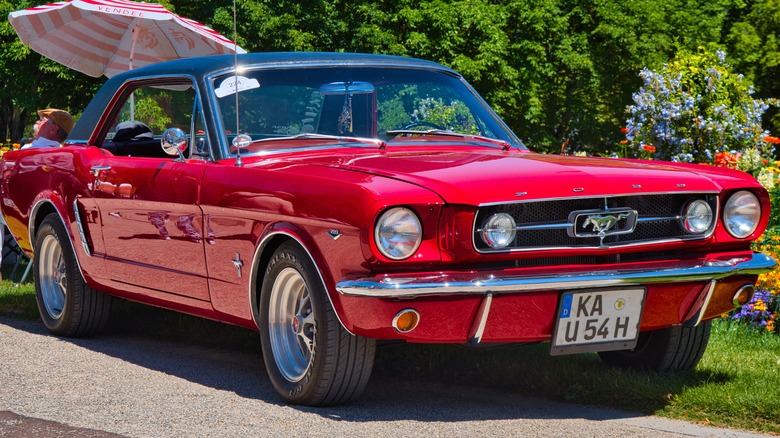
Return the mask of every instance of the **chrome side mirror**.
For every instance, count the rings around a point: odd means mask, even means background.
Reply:
[[[188,137],[180,128],[174,128],[166,129],[162,135],[161,142],[162,149],[165,153],[172,156],[178,156],[177,161],[185,161],[184,152],[187,148]]]

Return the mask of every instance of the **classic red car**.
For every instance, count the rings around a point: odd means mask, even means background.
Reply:
[[[35,288],[42,320],[51,333],[67,336],[94,335],[105,326],[115,296],[259,330],[267,373],[284,401],[323,406],[350,401],[359,396],[370,376],[377,339],[421,343],[497,344],[549,341],[551,355],[596,351],[610,365],[684,371],[695,366],[706,349],[712,319],[750,300],[757,275],[771,269],[776,261],[750,249],[767,224],[770,206],[767,191],[747,173],[717,167],[633,160],[542,155],[530,152],[459,74],[436,63],[399,57],[330,53],[262,54],[233,56],[187,59],[137,69],[108,80],[81,116],[63,148],[10,151],[2,157],[1,206],[7,225],[22,248],[34,257]]]

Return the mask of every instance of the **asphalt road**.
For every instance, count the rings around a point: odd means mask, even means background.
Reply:
[[[328,408],[312,408],[289,406],[280,402],[265,373],[261,358],[254,354],[219,350],[194,345],[112,335],[89,339],[66,339],[50,336],[40,323],[0,317],[0,436],[25,437],[70,436],[77,437],[262,436],[395,437],[425,436],[448,437],[509,436],[648,437],[691,436],[737,437],[756,436],[743,432],[705,427],[615,410],[577,406],[517,395],[510,391],[488,390],[481,388],[372,378],[363,396],[353,405]]]

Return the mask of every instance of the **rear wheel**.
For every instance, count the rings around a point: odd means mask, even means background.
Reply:
[[[267,268],[262,286],[260,300],[260,329],[263,357],[270,380],[283,399],[289,403],[316,406],[334,405],[352,401],[360,395],[368,381],[373,364],[375,349],[375,340],[352,335],[343,328],[337,318],[313,263],[305,252],[292,241],[281,246],[274,254]]]
[[[49,331],[53,334],[76,337],[93,335],[104,329],[110,313],[112,297],[94,289],[87,285],[79,270],[74,252],[64,226],[57,215],[49,214],[40,225],[36,238],[33,270],[37,304],[41,318]]]
[[[640,333],[637,345],[634,350],[611,351],[599,353],[602,361],[610,365],[624,368],[660,371],[687,371],[695,368],[707,347],[711,329],[711,321],[706,321],[695,327],[674,326],[664,329]]]

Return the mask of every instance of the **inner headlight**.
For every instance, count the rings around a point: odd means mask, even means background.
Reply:
[[[503,248],[509,245],[514,241],[516,234],[516,223],[512,216],[506,213],[497,213],[492,215],[485,221],[481,232],[481,236],[484,242],[492,248]]]
[[[732,195],[727,201],[724,208],[723,219],[729,233],[736,238],[745,238],[751,235],[756,229],[761,217],[761,212],[760,203],[756,196],[748,191],[739,191]]]
[[[416,214],[407,208],[397,207],[388,210],[380,216],[375,229],[375,238],[377,246],[381,253],[387,257],[394,260],[401,260],[410,257],[420,246],[422,239],[422,226]]]
[[[701,234],[707,231],[713,223],[713,214],[712,209],[706,201],[700,199],[689,203],[685,209],[683,217],[683,225],[687,232],[694,234]]]

